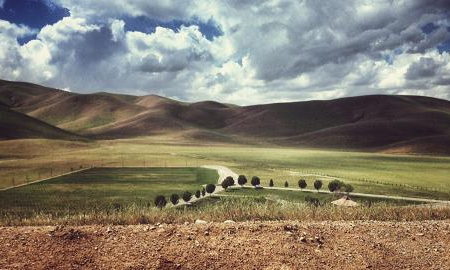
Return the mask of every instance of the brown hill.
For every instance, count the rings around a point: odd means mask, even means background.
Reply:
[[[18,139],[41,138],[53,139],[70,140],[85,140],[84,138],[59,128],[53,126],[49,124],[16,111],[10,109],[0,105],[0,139]]]
[[[178,133],[185,137],[198,141],[209,140],[229,142],[241,141],[247,143],[252,140],[259,143],[264,142],[292,146],[372,150],[392,152],[399,152],[406,149],[411,152],[450,154],[450,150],[442,150],[441,143],[447,144],[450,136],[450,101],[427,97],[378,95],[354,97],[331,100],[282,103],[248,106],[238,106],[209,101],[193,103],[181,102],[154,95],[140,97],[105,93],[77,94],[26,83],[0,81],[0,103],[11,109],[22,112],[63,129],[94,138],[121,138]]]

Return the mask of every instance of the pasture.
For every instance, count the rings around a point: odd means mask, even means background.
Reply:
[[[142,208],[154,207],[154,197],[161,194],[167,197],[174,193],[181,195],[185,190],[193,193],[197,190],[201,189],[201,185],[216,182],[218,177],[217,172],[213,170],[201,168],[158,168],[154,168],[94,168],[44,181],[0,192],[0,211],[5,215],[15,215],[19,217],[26,217],[37,214],[79,214],[92,211],[116,211],[134,206]]]
[[[396,155],[377,153],[349,152],[344,151],[288,148],[283,148],[266,145],[242,145],[206,143],[201,145],[178,138],[145,137],[136,139],[88,142],[70,142],[51,140],[17,140],[0,142],[0,188],[18,184],[69,171],[80,166],[140,166],[163,167],[167,166],[186,167],[195,167],[206,164],[227,166],[237,173],[246,175],[249,179],[254,175],[259,176],[263,185],[267,185],[269,179],[273,179],[276,186],[282,186],[287,180],[290,187],[296,187],[298,179],[305,178],[310,188],[314,179],[322,179],[325,188],[329,180],[340,179],[355,186],[355,192],[441,199],[450,200],[450,157],[442,157]]]

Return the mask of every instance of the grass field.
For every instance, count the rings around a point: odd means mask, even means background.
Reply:
[[[173,193],[182,194],[185,190],[193,193],[201,188],[203,184],[217,182],[218,175],[216,171],[202,168],[188,168],[95,168],[16,188],[0,192],[0,212],[2,216],[9,215],[14,215],[20,218],[26,218],[32,215],[45,214],[59,215],[64,214],[79,214],[98,210],[113,211],[124,209],[134,206],[143,208],[154,207],[154,197],[161,194],[168,197]]]
[[[182,166],[195,167],[205,164],[215,164],[229,167],[238,174],[245,174],[249,178],[254,175],[260,176],[262,183],[267,185],[270,178],[275,180],[275,185],[280,186],[287,180],[292,187],[297,186],[298,179],[305,178],[310,188],[314,179],[322,179],[325,185],[332,179],[339,178],[354,185],[356,192],[442,199],[450,200],[450,157],[392,155],[373,153],[350,152],[307,149],[284,148],[265,146],[248,146],[225,144],[198,144],[176,138],[161,137],[126,140],[100,141],[91,143],[44,140],[21,140],[0,142],[0,188],[38,179],[53,174],[67,172],[82,165],[109,166]]]

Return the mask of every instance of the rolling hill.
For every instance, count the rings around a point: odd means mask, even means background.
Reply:
[[[177,134],[196,141],[259,142],[288,146],[319,147],[394,152],[450,154],[449,146],[445,150],[442,145],[450,145],[450,101],[420,96],[375,95],[326,100],[270,104],[247,106],[238,106],[209,101],[191,103],[181,102],[154,95],[140,96],[121,95],[106,93],[78,94],[27,83],[0,81],[0,104],[10,112],[22,113],[34,118],[70,132],[94,139],[110,139],[169,134]],[[7,135],[18,133],[19,127],[10,127],[2,134],[2,138],[17,137]]]

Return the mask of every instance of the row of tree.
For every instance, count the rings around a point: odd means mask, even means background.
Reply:
[[[198,190],[193,194],[191,192],[187,191],[184,192],[181,197],[182,200],[187,203],[187,202],[191,201],[192,197],[193,196],[195,196],[198,200],[198,198],[206,196],[206,193],[211,194],[215,191],[216,187],[216,185],[212,184],[207,184],[206,187],[202,188],[202,190]],[[158,195],[155,199],[155,204],[158,208],[162,208],[166,206],[167,205],[167,201],[166,197],[162,195]],[[177,194],[172,194],[169,198],[171,203],[174,205],[178,204],[180,200],[180,196]]]
[[[354,189],[352,185],[343,182],[339,180],[333,180],[328,183],[328,188],[330,192],[344,192],[348,193],[353,192]],[[199,198],[206,195],[206,193],[211,194],[215,191],[217,185],[211,184],[207,184],[206,187],[201,190],[197,190],[194,194],[196,198]],[[224,190],[231,186],[235,186],[235,181],[232,176],[228,176],[222,181],[221,186]],[[158,195],[155,199],[155,205],[160,208],[166,207],[167,202],[166,197],[162,195]],[[170,197],[170,201],[173,205],[177,205],[179,203],[180,197],[178,194],[172,194]],[[247,179],[245,175],[239,175],[237,181],[240,186],[244,186],[247,182]],[[251,180],[251,184],[255,187],[260,187],[260,178],[257,176],[253,176]],[[313,184],[314,188],[319,192],[323,186],[323,182],[320,180],[315,180]],[[186,202],[190,201],[193,195],[187,191],[182,194],[181,198]],[[297,181],[300,189],[304,189],[308,186],[306,180],[302,179]],[[274,186],[273,179],[270,179],[269,184],[270,188]],[[286,188],[289,187],[289,183],[286,181],[284,185]]]

